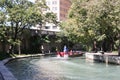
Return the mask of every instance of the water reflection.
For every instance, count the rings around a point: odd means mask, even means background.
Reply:
[[[120,77],[119,78],[120,70],[120,66],[116,65],[107,65],[103,63],[94,63],[86,62],[85,59],[81,58],[82,57],[76,58],[71,58],[67,60],[61,60],[55,59],[52,57],[49,57],[45,58],[29,58],[19,59],[12,61],[6,65],[9,69],[10,70],[11,70],[18,80],[118,80]]]

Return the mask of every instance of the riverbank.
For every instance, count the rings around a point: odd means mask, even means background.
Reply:
[[[109,63],[115,64],[119,64],[120,66],[120,55],[119,57],[117,53],[106,53],[108,52],[104,53],[99,53],[101,52],[95,53],[91,53],[87,52],[85,55],[87,61],[97,62],[95,61],[99,62],[97,61],[102,62],[104,62],[108,64]]]
[[[0,80],[4,80],[2,74],[0,72]]]
[[[7,58],[11,57],[10,54],[6,53],[0,52],[0,61]]]
[[[4,61],[0,61],[0,67],[1,79],[4,80],[17,80],[13,75],[4,64]],[[7,59],[6,60],[7,62]]]
[[[11,57],[13,58],[8,58],[0,61],[0,80],[17,80],[14,76],[7,68],[5,65],[5,64],[11,60],[21,58],[34,57],[39,56],[43,56],[45,54],[31,54],[27,55],[24,54],[20,55],[16,55]]]

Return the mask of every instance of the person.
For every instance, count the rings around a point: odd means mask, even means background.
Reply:
[[[73,51],[72,52],[72,48],[69,53],[69,55],[72,55]]]
[[[66,45],[65,45],[63,50],[64,54],[68,54],[67,53],[68,50]]]
[[[63,53],[63,57],[68,58],[68,51],[67,53],[68,50],[66,44],[64,47]]]
[[[97,45],[96,41],[94,41],[93,46],[92,52],[93,50],[96,54],[97,52],[97,46],[95,45]]]
[[[56,52],[58,52],[58,48],[56,46]]]
[[[67,52],[67,48],[65,44],[63,51],[65,54]]]
[[[42,44],[41,47],[42,55],[44,52],[44,48]]]

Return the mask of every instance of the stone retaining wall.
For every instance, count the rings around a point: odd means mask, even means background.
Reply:
[[[4,80],[2,74],[0,72],[0,80]]]
[[[5,64],[11,60],[15,59],[24,58],[30,57],[43,56],[45,54],[36,54],[34,55],[21,55],[14,58],[9,58],[5,59],[2,61],[0,61],[0,71],[1,75],[0,76],[0,80],[13,80],[17,80],[14,76],[8,69],[5,65]],[[4,79],[2,79],[2,78],[3,78]]]
[[[17,80],[13,75],[8,69],[7,67],[6,69],[6,65],[5,67],[4,62],[0,61],[0,71],[3,77],[3,80]]]
[[[107,54],[95,53],[86,53],[85,56],[87,60],[95,62],[95,61],[99,61],[107,63],[119,64],[120,66],[120,56],[115,55],[111,54]]]

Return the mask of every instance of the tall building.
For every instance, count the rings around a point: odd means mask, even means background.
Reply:
[[[71,5],[71,1],[69,0],[60,0],[60,14],[59,12],[60,21],[63,21],[67,19],[67,17],[68,11]]]
[[[64,21],[67,19],[67,15],[70,7],[71,5],[71,1],[69,0],[46,0],[46,4],[48,7],[48,9],[43,11],[44,13],[51,12],[55,13],[57,17],[57,21],[59,22]],[[60,31],[60,27],[55,25],[56,24],[50,23],[46,23],[46,25],[42,27],[42,30],[45,32],[46,31],[59,32]],[[36,25],[36,27],[32,27],[32,29],[37,29],[39,30],[39,25],[38,28],[37,27]]]
[[[70,0],[46,0],[46,3],[49,8],[50,9],[46,11],[48,11],[56,13],[58,20],[58,21],[62,21],[66,20],[69,8],[70,8],[71,4]]]
[[[68,11],[71,5],[71,1],[69,0],[46,0],[46,3],[49,8],[49,9],[46,10],[46,12],[51,12],[55,13],[57,17],[57,21],[63,21],[67,19],[67,17]],[[47,23],[45,27],[45,29],[50,30],[56,31],[60,31],[59,27],[53,24],[49,23]]]

